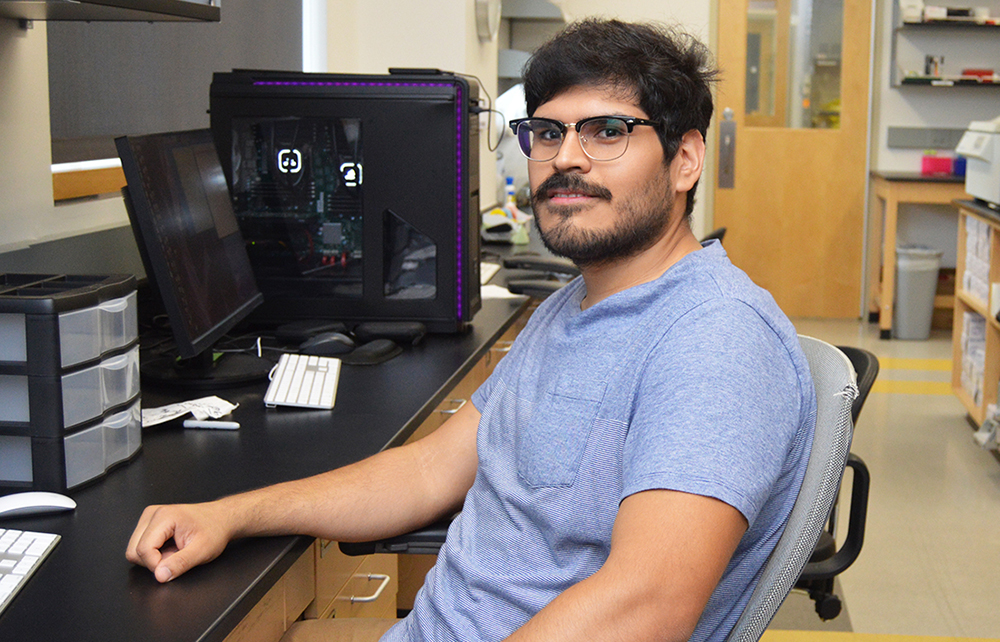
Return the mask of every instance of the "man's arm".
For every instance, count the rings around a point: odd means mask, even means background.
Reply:
[[[215,559],[232,539],[261,535],[302,534],[342,541],[365,541],[404,533],[427,524],[458,510],[474,479],[477,467],[476,434],[480,413],[468,403],[439,429],[411,445],[390,449],[355,464],[323,474],[201,504],[189,505],[151,506],[144,511],[128,544],[126,558],[153,571],[158,581],[167,582],[195,566]]]
[[[631,495],[622,502],[614,527],[609,558],[597,573],[569,588],[509,638],[509,642],[602,640],[607,642],[680,641],[688,640],[747,527],[746,519],[734,507],[713,498],[667,490],[650,490]]]

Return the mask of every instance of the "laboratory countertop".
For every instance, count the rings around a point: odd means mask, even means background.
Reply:
[[[144,431],[140,454],[95,483],[69,493],[79,505],[70,513],[3,520],[1,527],[61,534],[61,542],[0,617],[0,640],[90,641],[131,640],[149,642],[221,641],[312,542],[311,538],[294,536],[245,539],[233,542],[220,558],[163,586],[146,570],[132,566],[124,558],[125,547],[143,508],[149,504],[196,502],[327,471],[403,443],[526,307],[526,299],[485,299],[468,332],[456,335],[430,335],[395,359],[377,366],[343,366],[334,410],[264,409],[262,401],[265,383],[220,391],[219,396],[239,405],[232,417],[242,425],[238,431],[184,430],[178,420]],[[142,389],[143,407],[153,407],[206,394]]]

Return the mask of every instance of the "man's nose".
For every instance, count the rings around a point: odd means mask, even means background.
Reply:
[[[572,126],[566,129],[563,141],[553,162],[556,169],[561,172],[568,172],[572,171],[587,172],[591,166],[591,158],[583,151],[583,142],[578,132]]]

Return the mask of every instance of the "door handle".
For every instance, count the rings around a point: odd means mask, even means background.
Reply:
[[[723,119],[720,123],[719,132],[718,189],[733,189],[735,182],[736,123],[733,119],[734,113],[732,109],[727,107],[723,113]]]

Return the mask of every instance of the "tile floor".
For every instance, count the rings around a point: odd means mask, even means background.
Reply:
[[[986,638],[1000,638],[1000,460],[974,443],[964,408],[950,392],[951,331],[935,331],[929,341],[880,341],[877,325],[858,321],[794,320],[798,331],[833,343],[859,346],[874,352],[881,360],[881,372],[859,420],[852,450],[866,461],[872,477],[865,545],[858,561],[838,579],[847,613],[824,625],[811,610],[811,602],[804,596],[793,596],[774,623],[775,628],[850,630],[860,633]]]

